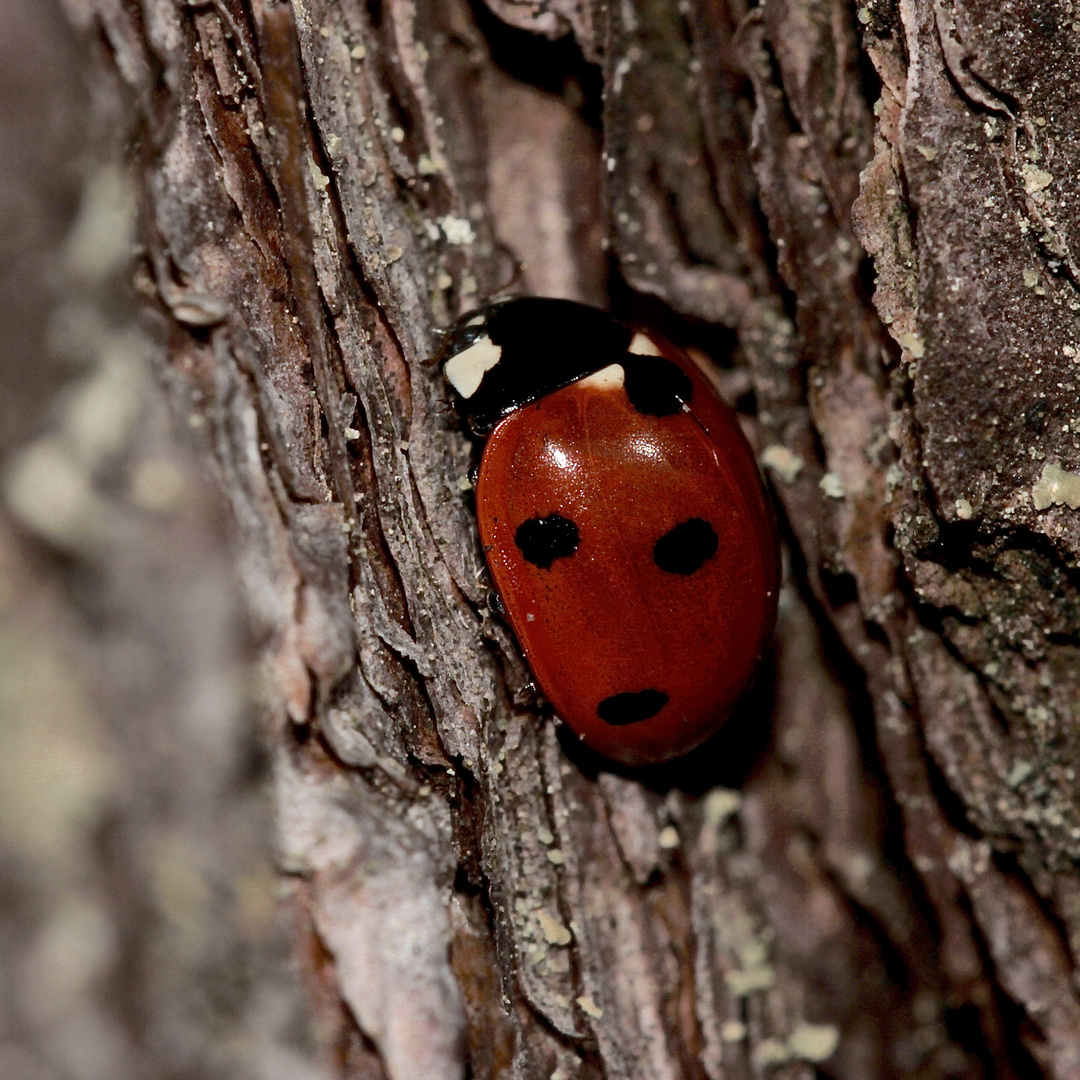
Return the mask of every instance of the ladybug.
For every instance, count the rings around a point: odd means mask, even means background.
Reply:
[[[751,682],[771,638],[777,608],[779,555],[773,519],[754,458],[735,415],[687,353],[647,330],[632,329],[599,310],[563,299],[519,298],[491,305],[460,320],[441,353],[442,369],[465,427],[484,441],[476,484],[476,512],[483,549],[497,592],[538,684],[559,717],[590,747],[611,759],[636,767],[683,755],[716,732]]]

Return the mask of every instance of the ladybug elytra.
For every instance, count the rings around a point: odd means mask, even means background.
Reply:
[[[560,718],[591,748],[623,764],[642,765],[677,757],[700,744],[724,722],[752,680],[771,637],[777,605],[779,560],[773,519],[755,461],[734,414],[687,353],[648,331],[631,329],[599,310],[566,300],[524,298],[497,303],[462,320],[451,334],[441,360],[461,418],[474,434],[485,438],[476,487],[477,520],[486,559],[504,609],[539,686]]]

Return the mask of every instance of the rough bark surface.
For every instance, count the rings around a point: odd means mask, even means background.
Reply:
[[[161,349],[141,328],[129,293],[135,203],[120,158],[128,116],[119,84],[106,67],[93,70],[57,4],[9,0],[0,18],[0,656],[0,1076],[7,1080],[318,1080],[305,1002],[290,956],[292,935],[271,864],[265,754],[252,721],[249,655],[219,500],[174,436],[150,362]]]
[[[263,667],[279,838],[330,1069],[343,1077],[662,1080],[758,1077],[1080,1077],[1080,817],[1076,782],[1080,652],[1080,363],[1075,36],[1071,3],[993,5],[877,0],[857,9],[836,0],[491,3],[489,10],[457,0],[66,0],[68,10],[126,81],[138,122],[131,155],[144,207],[137,284],[159,311],[169,396],[215,469],[228,504]],[[711,353],[773,480],[790,552],[774,661],[741,711],[708,747],[664,769],[621,773],[581,752],[536,701],[514,642],[494,612],[468,506],[468,446],[444,408],[435,330],[507,286],[647,312],[671,335]]]

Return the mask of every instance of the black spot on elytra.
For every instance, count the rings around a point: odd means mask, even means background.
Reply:
[[[634,408],[641,413],[657,416],[668,416],[679,412],[684,404],[691,400],[693,393],[693,385],[689,376],[675,363],[662,356],[646,356],[628,353],[620,361],[625,371],[625,390]]]
[[[626,726],[646,720],[656,715],[667,703],[669,699],[667,694],[654,688],[635,692],[625,692],[610,696],[601,701],[596,709],[599,717],[608,724],[614,726]]]
[[[556,559],[572,555],[578,548],[580,541],[579,530],[574,522],[556,513],[551,513],[547,517],[527,519],[515,531],[515,542],[527,561],[543,569],[549,569]]]
[[[717,552],[718,540],[714,529],[708,522],[700,518],[690,518],[675,526],[655,543],[653,555],[654,561],[658,567],[667,572],[687,576],[692,575]]]

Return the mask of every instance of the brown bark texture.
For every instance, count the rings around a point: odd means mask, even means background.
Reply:
[[[331,1074],[367,1080],[526,1080],[1080,1076],[1080,807],[1077,802],[1080,515],[1080,156],[1073,3],[792,0],[618,0],[490,0],[66,0],[67,11],[125,83],[136,121],[129,151],[143,209],[136,285],[156,312],[171,405],[215,470],[227,506],[263,669],[280,867],[289,878],[309,990]],[[771,478],[788,555],[772,662],[736,717],[701,751],[661,769],[621,771],[581,750],[537,699],[515,643],[495,611],[468,504],[470,447],[448,413],[437,369],[438,328],[507,288],[609,305],[711,355]]]
[[[303,993],[290,960],[292,934],[271,863],[265,756],[251,718],[249,656],[219,501],[176,437],[150,364],[161,349],[140,325],[130,286],[135,201],[119,157],[128,128],[121,85],[109,67],[95,67],[56,3],[6,0],[0,14],[0,1078],[8,1080],[318,1080]]]

